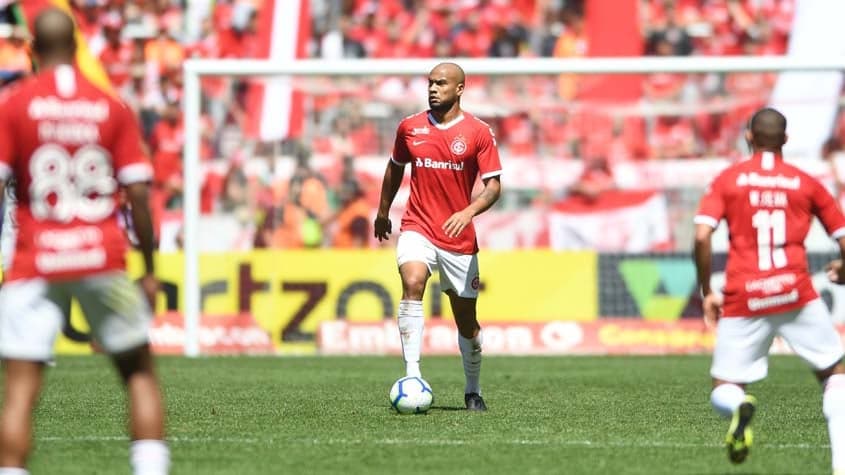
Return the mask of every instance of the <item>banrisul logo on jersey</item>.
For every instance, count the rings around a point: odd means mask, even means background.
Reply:
[[[422,158],[416,156],[415,162],[415,166],[419,168],[427,168],[460,171],[464,170],[464,163],[462,162],[440,161],[434,160],[428,157]]]

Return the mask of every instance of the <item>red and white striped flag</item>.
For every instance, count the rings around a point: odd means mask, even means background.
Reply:
[[[278,140],[301,135],[304,117],[302,93],[294,90],[290,77],[268,77],[254,79],[251,83],[248,95],[247,112],[248,117],[246,131],[249,136],[264,141]],[[258,59],[268,59],[280,63],[306,57],[308,40],[310,35],[309,0],[264,0],[259,15],[257,35],[259,40]]]
[[[644,252],[664,250],[671,246],[671,236],[666,198],[662,193],[653,191],[634,191],[612,190],[602,193],[597,199],[589,201],[578,197],[571,197],[557,203],[549,215],[549,227],[550,247],[555,250],[569,250],[590,249],[600,252]]]

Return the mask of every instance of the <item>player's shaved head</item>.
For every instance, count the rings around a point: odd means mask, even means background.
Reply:
[[[460,96],[462,95],[465,83],[465,74],[463,70],[459,65],[449,62],[444,62],[435,66],[431,71],[429,75],[429,105],[432,111],[438,115],[438,120],[446,119],[449,116],[460,113]]]
[[[36,18],[34,22],[34,31],[33,50],[39,57],[42,63],[72,62],[76,50],[75,27],[72,17],[64,11],[57,8],[49,8],[42,11]]]
[[[458,84],[465,84],[465,74],[463,69],[457,64],[449,62],[443,62],[434,67],[431,71],[430,76],[441,75],[446,77],[451,80],[453,80]]]
[[[750,133],[750,140],[754,149],[775,150],[779,151],[786,141],[786,129],[787,121],[784,115],[772,108],[762,108],[754,114],[749,122],[748,129]]]

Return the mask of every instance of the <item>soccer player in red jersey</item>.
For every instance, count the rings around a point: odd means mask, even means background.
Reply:
[[[59,9],[46,9],[35,20],[33,49],[42,71],[14,86],[0,101],[0,180],[15,179],[17,239],[0,294],[0,351],[5,379],[2,412],[0,416],[0,475],[27,473],[24,467],[31,448],[32,416],[43,381],[44,363],[52,359],[54,341],[62,327],[72,297],[79,301],[97,345],[110,355],[127,389],[129,405],[130,461],[136,474],[166,474],[170,466],[169,450],[164,441],[164,409],[150,351],[147,332],[158,283],[154,276],[152,227],[148,203],[148,186],[153,170],[142,148],[139,128],[129,108],[88,81],[74,64],[75,47],[73,19]],[[124,185],[146,271],[140,282],[144,296],[125,273],[126,236],[118,225],[116,191]]]
[[[392,230],[389,210],[402,180],[405,165],[411,163],[410,197],[401,224],[401,232],[397,244],[397,261],[403,289],[398,311],[398,322],[407,376],[420,376],[420,350],[424,325],[422,300],[427,281],[435,267],[439,268],[441,288],[449,297],[459,333],[459,345],[466,377],[465,403],[468,410],[486,411],[479,384],[482,340],[476,313],[476,304],[479,286],[478,247],[472,219],[492,206],[499,198],[501,167],[494,134],[489,125],[461,109],[459,101],[464,90],[465,74],[455,63],[441,63],[429,73],[428,99],[430,110],[404,118],[398,126],[392,155],[383,180],[379,209],[374,224],[375,237],[381,240],[387,239]],[[483,183],[483,189],[475,199],[471,199],[472,188],[479,175]]]
[[[812,369],[823,387],[823,410],[829,428],[834,470],[845,470],[845,369],[842,363],[843,346],[826,307],[814,289],[808,267],[804,241],[814,216],[818,217],[829,234],[838,241],[841,254],[845,255],[845,218],[833,198],[817,180],[782,159],[781,149],[786,140],[786,118],[776,110],[766,107],[751,117],[746,137],[754,151],[751,157],[729,167],[716,177],[706,191],[695,219],[695,259],[703,301],[704,319],[709,326],[716,325],[716,339],[711,370],[713,381],[711,402],[717,413],[731,420],[726,442],[730,460],[737,464],[745,460],[752,441],[750,425],[757,401],[745,392],[746,385],[763,379],[767,374],[767,356],[775,334],[781,336]],[[723,218],[727,222],[730,243],[723,298],[711,289],[711,235]],[[830,275],[833,281],[845,281],[841,266]]]

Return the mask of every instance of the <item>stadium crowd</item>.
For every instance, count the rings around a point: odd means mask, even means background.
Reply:
[[[230,211],[252,227],[246,239],[251,246],[294,247],[371,245],[369,224],[374,191],[353,169],[353,157],[388,154],[398,118],[424,107],[425,78],[378,77],[350,82],[326,78],[293,82],[310,98],[304,136],[277,144],[259,144],[244,135],[246,82],[224,77],[203,79],[202,156],[208,166],[202,197],[203,212]],[[688,75],[658,73],[642,78],[642,96],[631,104],[601,105],[580,100],[580,93],[590,88],[590,77],[470,78],[464,98],[468,108],[495,126],[503,155],[586,160],[594,171],[622,161],[733,155],[747,114],[766,102],[776,76],[768,74]],[[181,64],[187,58],[249,58],[257,55],[257,22],[263,0],[218,0],[196,14],[184,1],[70,0],[90,51],[100,59],[117,93],[138,115],[155,167],[157,220],[181,207],[183,130],[180,103],[183,94]],[[310,0],[311,22],[308,55],[315,58],[500,57],[581,57],[589,53],[583,0]],[[648,55],[780,55],[786,51],[795,0],[640,0],[641,51]],[[5,7],[0,32],[0,79],[7,82],[31,72],[27,31],[13,2]],[[281,181],[270,174],[249,173],[245,164],[252,156],[296,155],[295,172]],[[309,162],[312,155],[336,157],[332,177],[319,174]],[[841,150],[845,135],[845,115],[840,114],[837,130],[828,145],[828,151]]]

